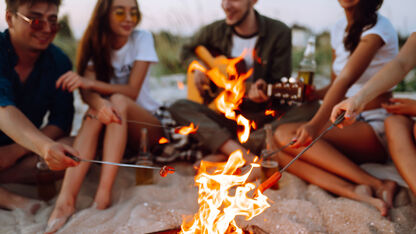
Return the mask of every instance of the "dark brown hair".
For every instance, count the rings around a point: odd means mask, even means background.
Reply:
[[[344,39],[344,45],[346,50],[352,54],[358,45],[360,41],[362,32],[371,28],[377,23],[377,11],[381,6],[384,0],[360,0],[354,10],[353,15],[353,19],[354,21],[348,30],[347,35]]]
[[[58,6],[59,7],[61,3],[61,0],[6,0],[6,2],[7,10],[14,13],[16,12],[18,7],[24,4],[28,4],[31,6],[32,6],[38,3],[43,3],[54,4]]]
[[[92,61],[94,65],[94,70],[97,80],[109,82],[110,78],[114,73],[114,69],[111,62],[112,48],[112,40],[111,42],[112,33],[110,25],[110,18],[111,8],[113,4],[113,0],[98,0],[87,28],[82,38],[78,48],[77,59],[77,70],[80,75],[84,75],[90,61]],[[138,23],[141,21],[141,15],[138,4],[136,0],[137,11],[139,12]]]

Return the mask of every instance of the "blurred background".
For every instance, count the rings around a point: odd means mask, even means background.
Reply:
[[[138,0],[143,15],[143,19],[139,27],[151,31],[154,35],[158,54],[160,62],[152,68],[152,76],[158,79],[173,74],[184,74],[186,69],[182,65],[178,55],[183,42],[202,26],[216,20],[224,18],[224,14],[220,6],[221,0]],[[328,30],[344,13],[337,0],[259,0],[255,7],[261,14],[280,20],[292,27],[292,36],[293,52],[292,61],[293,71],[296,71],[303,54],[307,39],[313,34],[317,37],[317,47],[316,58],[318,66],[317,76],[329,78],[330,74],[331,54],[331,49]],[[63,0],[60,12],[60,20],[63,26],[54,43],[62,48],[74,61],[78,42],[87,26],[90,15],[96,2],[92,0]],[[416,15],[414,11],[416,4],[416,0],[384,0],[380,13],[390,19],[397,31],[400,39],[400,46],[404,43],[411,31],[416,29]],[[402,91],[416,91],[416,76],[414,70],[407,77],[395,90]],[[0,11],[4,19],[5,1],[1,0],[0,5]],[[6,20],[0,20],[0,30],[7,28]]]

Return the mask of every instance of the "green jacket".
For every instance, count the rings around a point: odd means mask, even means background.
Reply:
[[[278,81],[283,77],[290,77],[291,73],[291,31],[288,26],[281,22],[261,15],[255,12],[259,26],[258,39],[255,48],[256,53],[254,59],[254,74],[253,72],[254,81],[260,78],[264,79],[267,83],[274,83]],[[194,52],[195,48],[199,45],[203,45],[210,51],[230,57],[232,45],[232,39],[233,29],[225,23],[225,20],[220,20],[204,27],[183,46],[181,53],[181,60],[188,64],[192,60],[196,59]]]

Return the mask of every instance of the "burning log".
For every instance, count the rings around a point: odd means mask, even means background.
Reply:
[[[269,233],[265,231],[259,227],[255,225],[248,225],[243,231],[244,234],[267,234]],[[148,233],[146,234],[177,234],[181,232],[181,228],[176,228],[172,229],[164,230],[156,232]]]

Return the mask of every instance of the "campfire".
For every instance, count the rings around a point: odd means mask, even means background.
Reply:
[[[241,151],[235,151],[229,157],[228,161],[224,163],[214,163],[202,161],[195,180],[196,185],[199,189],[198,194],[198,199],[199,209],[192,219],[184,220],[182,224],[180,233],[245,233],[242,229],[238,227],[234,217],[239,216],[244,216],[246,220],[250,220],[260,214],[270,206],[267,201],[267,197],[263,195],[261,191],[256,191],[256,185],[252,183],[248,183],[247,180],[254,167],[261,167],[256,163],[252,163],[249,171],[241,175],[241,168],[246,164]],[[220,69],[215,67],[208,70],[197,62],[195,61],[190,65],[189,70],[199,70],[205,73],[214,83],[217,86],[223,90],[215,99],[217,109],[221,112],[229,119],[236,121],[238,125],[244,128],[237,132],[240,142],[244,143],[248,140],[251,127],[255,127],[256,124],[236,112],[243,99],[245,92],[245,80],[250,77],[252,73],[252,68],[245,74],[238,74],[235,65],[243,59],[244,54],[237,58],[229,60],[226,69],[227,74],[223,74]]]
[[[242,229],[238,227],[234,219],[238,215],[244,216],[246,220],[250,220],[261,213],[270,206],[267,201],[267,197],[259,192],[256,197],[252,198],[249,193],[254,191],[256,187],[253,183],[247,183],[247,179],[254,167],[259,167],[259,164],[252,163],[249,171],[243,175],[239,175],[241,166],[244,166],[245,162],[241,151],[236,151],[230,155],[229,160],[225,163],[219,163],[201,162],[198,174],[195,178],[195,182],[199,189],[198,196],[199,211],[194,216],[193,220],[189,222],[184,221],[181,227],[181,233],[243,233]]]

